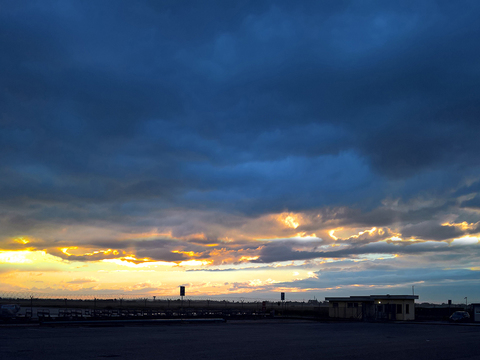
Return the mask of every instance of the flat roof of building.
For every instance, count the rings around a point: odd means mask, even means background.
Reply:
[[[337,302],[347,301],[366,302],[372,302],[376,300],[389,300],[387,299],[396,300],[414,300],[420,297],[417,295],[392,295],[386,294],[388,295],[375,295],[361,296],[339,297],[326,297],[325,300],[332,302],[332,301]]]

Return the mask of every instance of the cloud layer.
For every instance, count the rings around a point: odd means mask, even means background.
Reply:
[[[368,254],[387,254],[418,259],[441,274],[440,257],[451,267],[465,270],[476,267],[475,257],[478,252],[480,169],[478,134],[480,130],[479,5],[476,1],[372,2],[339,1],[315,2],[242,1],[232,5],[221,1],[144,1],[132,3],[120,1],[86,2],[62,1],[4,2],[0,16],[0,109],[0,246],[3,251],[44,251],[65,261],[87,263],[107,260],[179,263],[196,259],[206,267],[268,264],[329,259],[355,259]],[[92,279],[89,274],[78,275],[77,279]]]

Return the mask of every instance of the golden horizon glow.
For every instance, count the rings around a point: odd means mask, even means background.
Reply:
[[[74,246],[72,247],[68,247],[62,248],[60,249],[62,253],[63,253],[68,256],[72,256],[73,255],[67,252],[72,249],[73,250],[78,249],[78,247]]]
[[[201,256],[201,253],[196,253],[192,251],[186,251],[174,250],[170,252],[174,253],[183,254],[188,256],[191,257],[196,257]]]
[[[245,261],[249,261],[256,260],[260,257],[258,256],[241,256],[239,260],[240,262]]]
[[[182,261],[177,265],[181,266],[203,266],[211,264],[214,261],[212,260],[188,260],[186,261]]]
[[[30,239],[26,237],[19,237],[14,239],[14,242],[25,245],[26,244],[30,243]]]
[[[7,239],[7,247],[23,245],[23,250],[0,250],[0,263],[6,271],[0,274],[0,289],[24,291],[31,289],[48,292],[57,291],[73,291],[79,293],[107,293],[119,291],[157,295],[177,293],[178,284],[188,284],[190,295],[243,294],[258,292],[273,292],[282,289],[297,293],[325,290],[320,274],[333,268],[327,264],[339,263],[336,268],[346,271],[365,268],[369,262],[378,261],[405,263],[410,259],[401,252],[400,243],[416,242],[436,248],[443,246],[471,246],[479,243],[478,235],[467,235],[443,242],[408,239],[394,229],[373,227],[369,229],[333,227],[322,230],[297,231],[310,220],[304,215],[289,212],[261,217],[271,231],[272,238],[256,238],[253,230],[241,238],[216,237],[199,233],[169,240],[160,245],[166,260],[155,260],[156,254],[148,258],[150,245],[146,246],[144,239],[157,236],[160,232],[148,232],[137,236],[139,246],[133,242],[119,243],[119,248],[101,248],[63,240],[58,247],[47,247],[48,241],[35,237],[20,236]],[[376,243],[386,247],[385,253],[369,253],[358,255],[328,257],[328,250],[337,255],[337,249],[349,249],[352,245],[359,246],[355,238],[367,239],[370,244]],[[284,250],[309,255],[318,252],[322,257],[303,260],[288,260],[274,261],[277,254],[281,260]],[[352,285],[338,285],[338,289],[362,287],[366,288],[378,285],[360,283]],[[471,232],[474,223],[457,223],[459,229]],[[36,249],[31,245],[42,244],[45,249]],[[394,253],[389,252],[393,246],[398,250]],[[322,238],[329,240],[322,244]]]
[[[0,251],[0,263],[21,264],[34,264],[35,262],[39,262],[56,263],[63,262],[64,260],[56,256],[49,254],[43,250],[18,250],[16,251]]]
[[[359,234],[355,235],[350,236],[353,238],[357,238],[366,233],[369,233],[367,234],[371,235],[378,229],[375,227],[371,228],[373,229],[367,230],[369,229],[362,231],[361,231],[357,233]]]
[[[293,229],[297,229],[301,224],[302,221],[304,221],[303,216],[300,214],[288,213],[282,213],[273,217],[279,222],[282,223],[285,227]]]
[[[467,235],[460,238],[456,238],[451,241],[450,244],[451,245],[469,245],[478,244],[479,242],[479,237]]]
[[[475,229],[479,224],[479,222],[473,223],[467,223],[466,221],[459,223],[449,222],[440,224],[443,226],[450,226],[457,227],[464,231],[471,230]]]

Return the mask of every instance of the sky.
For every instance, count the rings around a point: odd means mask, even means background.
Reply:
[[[415,1],[247,1],[119,1],[30,1],[2,0],[0,10],[0,293],[76,296],[141,296],[178,297],[180,285],[186,286],[186,296],[206,298],[280,299],[280,292],[286,292],[287,300],[375,294],[417,294],[420,302],[480,302],[480,21],[480,1]]]

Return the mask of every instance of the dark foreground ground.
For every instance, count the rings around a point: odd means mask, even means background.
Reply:
[[[98,359],[107,358],[130,359],[196,359],[302,359],[445,359],[480,359],[480,326],[461,326],[410,324],[327,323],[292,320],[262,320],[257,321],[241,321],[213,324],[185,324],[146,326],[106,327],[48,327],[44,326],[18,327],[0,327],[0,359]]]

